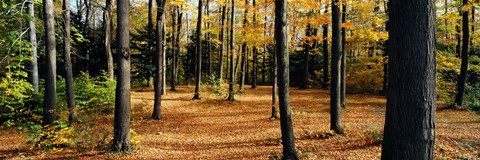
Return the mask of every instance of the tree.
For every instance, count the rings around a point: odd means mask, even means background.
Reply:
[[[161,101],[163,89],[164,71],[165,71],[163,65],[165,63],[164,59],[165,49],[163,46],[165,39],[164,40],[165,14],[165,10],[166,0],[157,0],[157,17],[156,26],[157,40],[156,45],[155,66],[156,70],[155,71],[155,77],[154,88],[155,92],[154,103],[154,108],[151,119],[160,120],[161,118]]]
[[[328,51],[328,24],[324,24],[323,26],[322,24],[323,34],[322,48],[323,50],[323,75],[322,88],[327,88],[328,80],[329,80],[328,75],[328,62],[329,58]],[[328,10],[328,4],[325,8],[325,15]]]
[[[331,113],[330,129],[335,131],[337,133],[343,133],[340,123],[340,108],[341,104],[340,95],[341,90],[340,83],[340,68],[341,46],[341,29],[340,11],[339,6],[341,2],[338,0],[332,0],[332,48],[331,69],[331,73],[330,102],[331,106],[330,115]]]
[[[346,29],[347,28],[343,27],[341,29],[341,44],[342,48],[341,53],[341,86],[341,95],[340,93],[341,99],[341,107],[344,108],[346,107],[346,100],[345,102],[346,96]],[[341,18],[342,24],[346,22],[346,9],[347,11],[346,1],[344,1],[342,5],[342,14]]]
[[[46,125],[52,124],[56,119],[56,74],[56,50],[55,33],[54,24],[55,26],[54,15],[54,6],[52,0],[44,0],[43,3],[44,14],[45,36],[45,52],[46,56],[45,65],[45,73],[46,71],[45,79],[45,83],[44,106],[44,111],[43,124]]]
[[[64,36],[63,34],[64,42],[64,65],[66,73],[66,79],[65,77],[66,85],[66,94],[68,107],[70,112],[69,117],[70,124],[76,121],[77,121],[77,114],[75,102],[73,83],[72,64],[71,65],[70,49],[71,45],[70,40],[70,0],[63,0],[63,14],[64,18],[63,21],[63,26]]]
[[[177,48],[177,33],[176,28],[177,30],[177,24],[176,19],[177,21],[179,7],[177,6],[173,6],[172,17],[172,56],[171,71],[170,90],[172,91],[176,91],[176,78],[175,80],[176,74],[176,68],[177,54],[179,54],[175,51],[177,51],[176,46]]]
[[[246,65],[248,64],[247,55],[248,54],[247,43],[245,40],[243,44],[242,43],[242,48],[241,55],[242,53],[241,70],[241,74],[239,88],[238,92],[241,93],[245,92],[244,91],[244,88],[246,72]],[[247,18],[248,12],[248,8],[246,7],[244,13],[244,17],[243,24],[244,30],[242,33],[245,38],[246,33],[245,30],[248,24]],[[245,0],[245,6],[248,6],[249,5],[249,1],[247,0]]]
[[[382,159],[434,159],[435,112],[436,108],[436,90],[435,79],[436,75],[435,30],[435,0],[391,0],[388,5],[389,11],[389,50],[388,54],[389,58],[389,71],[390,73],[388,81],[389,85],[388,89],[384,131],[384,136],[382,148]]]
[[[111,0],[106,0],[106,5],[104,13],[104,20],[105,36],[104,40],[105,50],[107,61],[107,70],[108,76],[110,80],[114,80],[114,69],[113,58],[111,48],[111,38],[112,18],[112,7]]]
[[[278,84],[280,116],[281,131],[282,135],[283,151],[283,155],[282,159],[291,159],[295,160],[299,158],[298,157],[295,150],[294,135],[292,124],[290,107],[289,90],[289,65],[288,42],[287,19],[287,5],[286,0],[275,0],[275,29],[274,33],[275,41],[275,48],[276,54],[278,58],[277,64],[278,68]]]
[[[461,64],[460,75],[457,82],[457,93],[455,97],[455,105],[459,107],[463,107],[463,101],[465,90],[466,83],[467,79],[468,61],[469,43],[470,38],[469,37],[469,17],[468,19],[469,12],[468,10],[464,10],[463,12],[462,10],[462,38],[461,59]],[[468,4],[468,0],[463,0],[463,6],[467,6]]]
[[[227,101],[233,101],[235,100],[234,95],[235,74],[235,70],[234,61],[235,51],[234,42],[235,44],[234,37],[234,25],[235,19],[234,15],[235,11],[235,0],[231,0],[231,6],[230,25],[230,35],[229,33],[230,39],[230,74],[229,89],[229,93],[227,99]]]
[[[130,37],[129,32],[130,22],[129,18],[130,14],[130,2],[127,0],[117,0],[117,53],[116,57],[117,59],[117,76],[116,91],[115,100],[114,123],[114,135],[112,144],[111,149],[115,152],[123,151],[128,151],[131,149],[130,138],[130,91],[131,87],[130,83],[131,65],[130,67],[131,57],[131,53],[129,45],[130,41]]]
[[[36,32],[35,21],[34,2],[29,0],[28,5],[28,13],[31,18],[28,23],[30,29],[29,32],[30,41],[32,53],[32,59],[30,64],[31,68],[31,82],[35,92],[39,92],[39,75],[38,70],[37,51],[37,43]]]
[[[304,63],[303,69],[303,73],[299,88],[300,89],[307,89],[308,87],[309,66],[310,48],[310,42],[307,40],[304,45],[304,60],[303,65]],[[305,35],[306,33],[305,37],[309,38],[312,34],[312,29],[311,24],[308,24],[306,28]]]
[[[276,105],[277,97],[277,87],[278,83],[277,72],[278,72],[277,65],[278,58],[277,57],[274,53],[272,56],[273,56],[274,62],[272,68],[273,66],[273,72],[272,77],[273,81],[272,88],[272,108],[271,117],[268,119],[278,119],[278,113],[275,106]]]
[[[252,81],[251,89],[255,89],[257,85],[257,72],[258,54],[258,50],[256,46],[254,46],[253,49],[253,56],[252,73]],[[256,28],[257,26],[257,19],[256,21],[257,15],[257,10],[254,10],[253,17],[253,28]],[[256,8],[256,0],[253,0],[253,7]]]
[[[223,65],[224,49],[225,43],[224,45],[225,31],[225,25],[226,11],[226,7],[228,3],[229,2],[225,2],[222,7],[221,22],[221,27],[219,36],[219,40],[221,41],[219,52],[218,75],[217,75],[220,81],[221,79],[222,81]]]
[[[195,93],[193,98],[191,99],[195,99],[199,100],[200,98],[200,93],[201,73],[201,65],[202,61],[201,58],[202,54],[201,43],[201,32],[202,26],[201,28],[202,22],[202,12],[203,14],[202,7],[202,0],[199,0],[198,9],[197,29],[196,34],[197,41],[196,42],[196,70],[195,74],[196,78],[195,83]]]

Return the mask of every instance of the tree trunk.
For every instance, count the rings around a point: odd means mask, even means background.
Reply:
[[[64,36],[63,34],[64,42],[64,60],[66,75],[65,79],[66,83],[66,92],[67,102],[69,110],[69,122],[72,123],[77,121],[77,114],[75,102],[73,83],[72,64],[71,65],[70,49],[71,45],[70,40],[70,0],[63,0],[63,15],[64,17],[63,22],[63,26]]]
[[[273,67],[272,81],[273,79],[272,88],[272,108],[271,117],[268,119],[277,119],[279,118],[277,110],[275,106],[276,105],[277,97],[277,87],[278,83],[277,76],[278,69],[277,68],[278,59],[276,55],[274,54],[272,54],[274,61],[272,68]]]
[[[163,66],[162,71],[162,83],[161,81],[162,89],[161,95],[165,95],[166,93],[166,65],[167,63],[166,58],[167,52],[166,54],[167,49],[166,38],[166,22],[165,24],[166,16],[166,11],[164,11],[162,21],[163,26],[162,31],[162,36],[161,34],[163,40],[162,41],[162,52],[161,57],[162,55],[162,61],[161,65]],[[157,24],[158,26],[158,21]]]
[[[456,39],[457,39],[456,50],[455,50],[458,57],[462,56],[461,55],[461,33],[460,26],[461,22],[462,21],[458,20],[458,25],[455,26],[456,32],[457,30]],[[461,17],[462,15],[462,19],[463,17],[462,13],[460,10],[459,13]]]
[[[436,104],[436,95],[435,78],[436,74],[435,43],[435,0],[393,0],[389,2],[389,64],[390,74],[388,80],[390,84],[396,84],[388,86],[387,105],[385,119],[384,138],[382,148],[382,159],[434,159],[435,112]]]
[[[278,87],[279,96],[280,120],[282,137],[283,149],[283,155],[282,159],[288,159],[297,160],[298,158],[295,150],[294,135],[292,124],[290,107],[289,88],[289,60],[288,41],[287,18],[287,5],[286,0],[277,0],[273,3],[275,3],[275,44],[275,49],[278,59],[277,63],[278,69]]]
[[[179,8],[177,10],[177,15],[178,15],[177,19],[177,23],[176,42],[176,47],[175,45],[176,52],[175,57],[176,55],[176,60],[174,61],[176,68],[175,66],[174,72],[175,76],[174,74],[175,87],[178,80],[178,67],[180,56],[180,43],[181,33],[182,21],[183,13],[181,12],[180,11],[182,7],[183,6],[179,6]]]
[[[322,44],[323,52],[323,75],[322,88],[327,88],[328,84],[329,77],[328,76],[328,62],[329,58],[328,51],[328,24],[325,24],[322,26],[323,30],[323,40]]]
[[[247,57],[247,44],[245,41],[242,45],[242,53],[241,70],[241,74],[239,88],[238,92],[241,93],[243,93],[244,92],[244,88],[246,71],[246,64],[248,63],[246,59]],[[244,13],[243,26],[245,28],[247,27],[248,23],[247,19],[248,9],[245,9]],[[248,6],[249,4],[248,0],[245,0],[245,6]],[[244,31],[242,32],[243,36],[245,36],[246,32]]]
[[[57,118],[56,115],[56,50],[55,33],[54,24],[55,26],[54,13],[54,5],[52,0],[44,0],[43,3],[44,14],[45,36],[45,52],[46,56],[45,65],[45,73],[46,71],[45,79],[45,83],[44,106],[44,111],[43,124],[46,125],[52,124]]]
[[[338,0],[332,0],[332,47],[331,70],[331,78],[330,97],[331,109],[330,111],[331,117],[330,129],[335,131],[337,133],[343,133],[341,126],[340,114],[341,108],[340,94],[341,90],[340,83],[340,68],[341,46],[341,25],[340,12],[339,5],[342,3]]]
[[[209,64],[208,69],[208,75],[211,75],[212,71],[212,59],[211,46],[211,42],[210,40],[211,36],[210,32],[207,32],[206,38],[207,38],[208,54],[208,66]],[[206,7],[206,14],[208,18],[210,13],[209,7],[210,6],[209,4],[209,0],[207,0]],[[207,29],[210,29],[210,23],[211,22],[207,21]]]
[[[457,88],[457,93],[455,99],[455,105],[458,107],[463,107],[463,100],[464,96],[467,77],[468,64],[468,60],[469,54],[468,56],[469,49],[468,51],[469,43],[469,28],[468,11],[463,11],[462,14],[462,35],[463,35],[462,39],[461,60],[461,64],[460,75],[458,79]],[[468,0],[463,0],[463,5],[466,6],[468,5]]]
[[[177,53],[178,55],[177,51],[176,46],[177,48],[177,33],[176,28],[177,30],[177,24],[176,20],[178,19],[178,13],[179,7],[177,6],[173,6],[172,17],[172,56],[171,71],[170,90],[172,91],[176,91],[176,86],[175,88],[176,83],[175,79],[176,75],[176,69]]]
[[[229,89],[229,93],[227,99],[227,101],[233,101],[235,100],[234,95],[235,74],[235,70],[233,61],[234,61],[235,52],[234,41],[234,25],[235,19],[234,15],[235,11],[235,0],[232,0],[231,5],[230,25],[230,35],[229,33],[230,39],[230,74]]]
[[[34,2],[29,2],[28,5],[28,13],[31,18],[29,21],[29,29],[30,27],[29,34],[30,39],[32,54],[32,60],[30,64],[31,68],[31,82],[35,92],[38,92],[39,90],[39,75],[38,70],[37,51],[37,41],[36,34],[35,17],[34,6]]]
[[[344,108],[346,107],[346,64],[346,30],[343,26],[341,29],[341,48],[342,46],[341,55],[341,95],[341,107]],[[344,1],[342,5],[342,23],[345,23],[346,21],[346,13],[347,8],[346,6],[346,2]]]
[[[105,40],[104,44],[105,46],[105,51],[107,59],[107,68],[108,76],[110,80],[114,80],[114,69],[113,58],[111,48],[111,35],[112,21],[111,16],[112,18],[112,7],[111,0],[106,0],[106,9],[104,14]]]
[[[160,120],[162,118],[161,113],[161,106],[163,87],[163,82],[164,78],[163,76],[165,71],[163,65],[165,64],[164,57],[165,52],[164,51],[165,49],[163,45],[165,41],[164,30],[165,25],[165,12],[166,0],[157,0],[157,8],[156,31],[157,35],[156,33],[157,40],[156,44],[155,65],[155,69],[154,90],[155,92],[153,112],[151,118],[156,120]]]
[[[302,79],[300,83],[299,89],[307,89],[308,87],[309,65],[309,53],[311,48],[310,47],[309,41],[306,41],[304,45],[304,65]],[[311,36],[312,32],[311,24],[308,24],[306,28],[306,33],[305,37],[307,38]]]
[[[153,12],[152,8],[153,6],[153,0],[148,0],[148,13],[147,28],[149,33],[151,33],[153,30],[152,13],[153,15],[152,11]],[[107,0],[110,1],[112,0]]]
[[[201,43],[201,35],[202,13],[202,0],[199,0],[198,11],[197,27],[196,36],[197,39],[196,44],[196,74],[195,89],[195,93],[193,99],[200,99],[200,93],[201,73],[201,62],[202,62],[201,58],[202,54]]]
[[[254,46],[253,49],[253,53],[252,76],[251,85],[251,89],[255,89],[257,86],[257,62],[258,50],[256,46]],[[253,17],[253,28],[256,28],[257,26],[257,22],[256,17],[257,19],[257,12],[258,11],[254,10]],[[253,0],[253,7],[256,8],[256,0]]]
[[[219,58],[218,71],[218,75],[217,75],[220,81],[222,80],[223,66],[224,49],[224,45],[225,29],[226,8],[227,2],[225,2],[225,3],[222,7],[221,24],[221,30],[219,36],[219,40],[220,38],[221,43],[219,51]]]
[[[129,45],[130,43],[130,38],[129,31],[130,23],[129,19],[130,13],[130,2],[127,0],[117,0],[117,45],[117,76],[115,102],[114,125],[114,136],[112,144],[112,151],[116,152],[123,151],[123,152],[131,150],[130,137],[130,91],[131,87],[130,83],[131,67],[131,54]]]

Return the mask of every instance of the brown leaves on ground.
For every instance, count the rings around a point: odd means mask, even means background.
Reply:
[[[279,121],[267,119],[271,116],[271,88],[267,86],[258,87],[254,90],[246,89],[244,94],[236,94],[236,102],[228,102],[222,97],[214,96],[207,92],[202,92],[202,100],[191,100],[194,87],[180,86],[176,92],[167,92],[162,101],[162,113],[163,119],[159,121],[148,119],[152,110],[154,94],[152,89],[146,88],[137,89],[132,92],[132,127],[142,138],[140,144],[135,146],[135,150],[131,153],[125,154],[113,154],[106,152],[104,148],[93,148],[78,152],[66,151],[53,153],[45,151],[29,151],[29,147],[23,139],[24,135],[11,128],[1,128],[0,139],[0,159],[21,159],[25,158],[38,159],[65,158],[74,157],[80,159],[230,159],[267,159],[281,156],[282,147]],[[379,159],[381,152],[381,137],[383,128],[385,112],[385,98],[371,95],[349,95],[347,101],[347,108],[342,110],[342,124],[345,129],[345,135],[336,135],[329,130],[329,98],[328,91],[319,89],[299,90],[291,88],[291,107],[293,115],[293,124],[298,154],[301,159]],[[480,115],[464,111],[454,110],[437,110],[435,154],[436,158],[455,159],[465,158],[480,159]],[[99,117],[92,116],[89,120],[94,122],[93,130],[112,130],[113,115]]]

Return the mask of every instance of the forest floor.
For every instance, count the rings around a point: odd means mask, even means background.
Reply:
[[[162,113],[163,119],[159,121],[148,119],[152,110],[154,93],[151,88],[139,88],[132,92],[132,128],[142,137],[140,142],[130,154],[113,154],[105,151],[105,147],[95,148],[82,151],[31,151],[25,140],[26,133],[19,133],[15,128],[0,128],[0,159],[161,159],[270,159],[281,155],[282,150],[279,120],[270,120],[271,110],[271,87],[261,86],[254,90],[247,86],[244,94],[236,94],[236,102],[226,102],[223,97],[204,92],[202,100],[192,100],[194,86],[180,86],[176,92],[167,91],[162,100]],[[345,135],[334,135],[329,129],[329,90],[317,89],[299,90],[291,87],[291,105],[294,130],[298,155],[301,159],[379,159],[381,154],[381,144],[379,140],[383,128],[385,112],[385,97],[370,95],[347,95],[347,108],[342,110],[342,125],[345,130]],[[480,115],[466,111],[458,110],[447,110],[437,109],[435,153],[436,159],[480,159]],[[105,116],[95,116],[88,119],[93,123],[92,128],[98,127],[112,132],[113,114]]]

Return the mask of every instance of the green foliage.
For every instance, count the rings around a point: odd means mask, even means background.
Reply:
[[[213,94],[219,96],[225,95],[225,94],[227,91],[225,87],[224,86],[224,82],[216,77],[215,75],[210,75],[208,78],[208,84],[209,84]]]
[[[31,122],[24,123],[17,128],[22,132],[28,132],[28,135],[26,137],[28,144],[31,144],[33,149],[40,150],[48,150],[52,151],[57,152],[61,151],[65,149],[72,150],[82,150],[86,148],[97,147],[106,147],[111,139],[107,137],[111,137],[111,133],[107,130],[103,130],[98,132],[93,130],[87,125],[83,125],[79,124],[69,125],[67,121],[63,120],[57,120],[53,124],[42,127],[42,125]]]
[[[437,51],[437,67],[436,65],[437,71],[437,76],[436,80],[437,88],[437,95],[438,99],[444,101],[448,104],[452,103],[454,99],[453,98],[455,97],[456,89],[457,78],[460,72],[460,66],[461,62],[459,58],[454,55],[453,53],[442,51]]]
[[[373,143],[378,144],[382,143],[383,139],[384,136],[383,131],[375,130],[371,131],[368,131],[366,132],[368,137],[371,138]]]
[[[115,94],[115,90],[116,82],[109,80],[105,72],[102,76],[95,77],[91,77],[83,73],[78,77],[74,78],[74,88],[76,103],[80,109],[84,109],[86,111],[90,111],[100,113],[107,114],[112,112],[114,108]],[[67,108],[65,83],[65,79],[59,79],[57,84],[58,90],[57,92],[59,101],[58,102],[58,109],[64,111],[68,112]]]
[[[477,86],[467,86],[466,94],[464,103],[465,108],[471,111],[473,111],[477,113],[480,113],[480,84],[475,85]]]
[[[376,56],[374,57],[360,57],[353,59],[349,64],[348,62],[347,71],[346,82],[347,92],[354,93],[378,93],[382,90],[383,78],[383,66],[385,62],[382,56]]]

